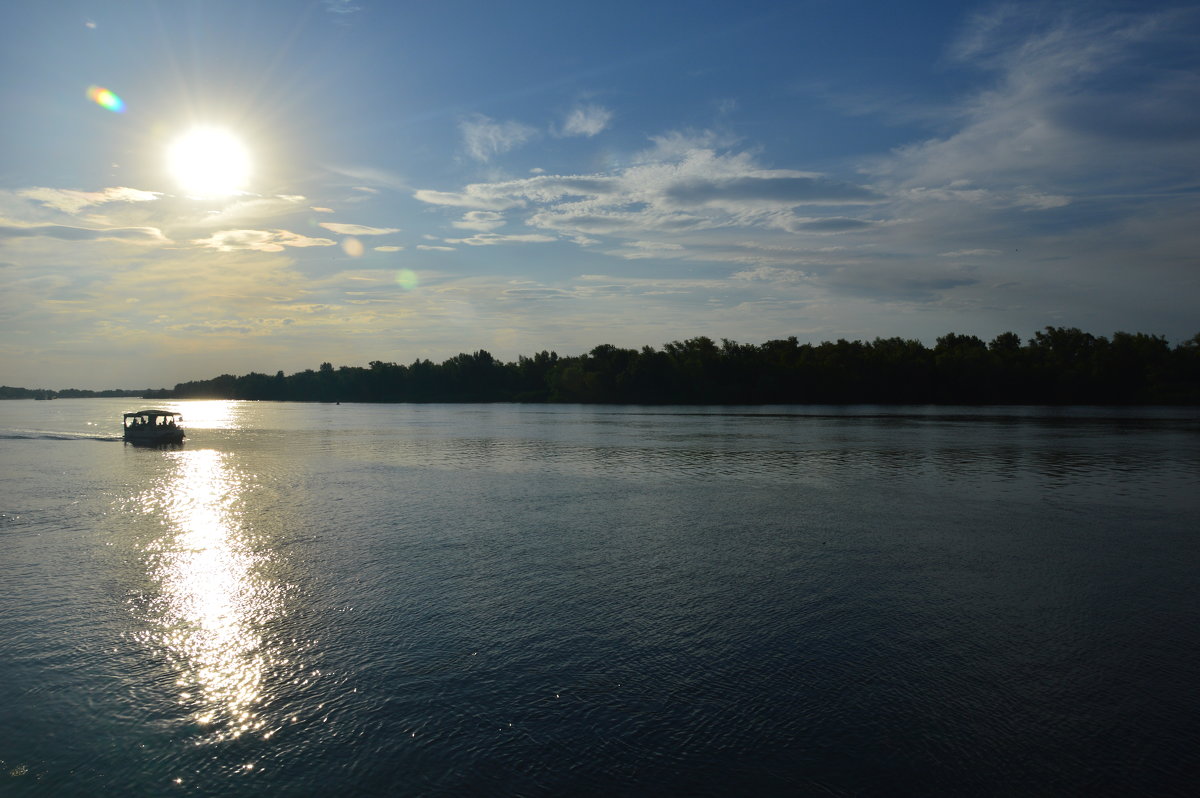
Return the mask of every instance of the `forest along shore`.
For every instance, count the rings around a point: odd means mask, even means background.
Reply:
[[[439,364],[421,358],[408,365],[373,360],[367,367],[322,365],[296,373],[229,375],[177,384],[173,389],[116,392],[62,391],[0,387],[0,398],[133,395],[154,399],[222,399],[335,402],[531,402],[659,404],[1200,404],[1200,334],[1172,348],[1162,335],[1116,332],[1110,339],[1073,328],[1047,327],[1023,344],[1017,333],[1005,332],[988,343],[973,335],[945,334],[932,349],[917,340],[899,338],[802,344],[794,337],[754,345],[700,337],[637,350],[603,344],[580,356],[561,356],[549,350],[505,364],[484,350],[459,354]]]

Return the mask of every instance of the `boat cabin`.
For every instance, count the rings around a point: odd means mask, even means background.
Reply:
[[[123,414],[123,436],[125,440],[134,443],[158,444],[163,443],[181,443],[185,436],[184,428],[178,423],[182,421],[182,414],[166,410],[147,409]]]

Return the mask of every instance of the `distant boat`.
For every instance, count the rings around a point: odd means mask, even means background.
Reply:
[[[183,443],[185,432],[178,422],[182,420],[182,414],[173,411],[145,409],[135,412],[125,413],[123,417],[123,436],[125,441],[135,444],[149,445],[172,444]]]

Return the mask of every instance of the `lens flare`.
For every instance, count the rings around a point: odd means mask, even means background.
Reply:
[[[413,271],[408,269],[400,269],[397,273],[395,278],[398,285],[406,291],[410,291],[414,289],[418,286],[419,282],[417,274]]]
[[[116,113],[122,113],[125,109],[125,104],[123,100],[113,92],[105,88],[93,85],[88,88],[87,93],[87,97],[96,104],[106,109]]]

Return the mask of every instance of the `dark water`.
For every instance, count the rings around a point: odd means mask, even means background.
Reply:
[[[133,449],[115,438],[125,400],[0,401],[0,795],[1193,795],[1200,772],[1200,417],[1194,410],[851,408],[618,408],[511,406],[395,406],[180,403],[191,437],[179,450]]]

